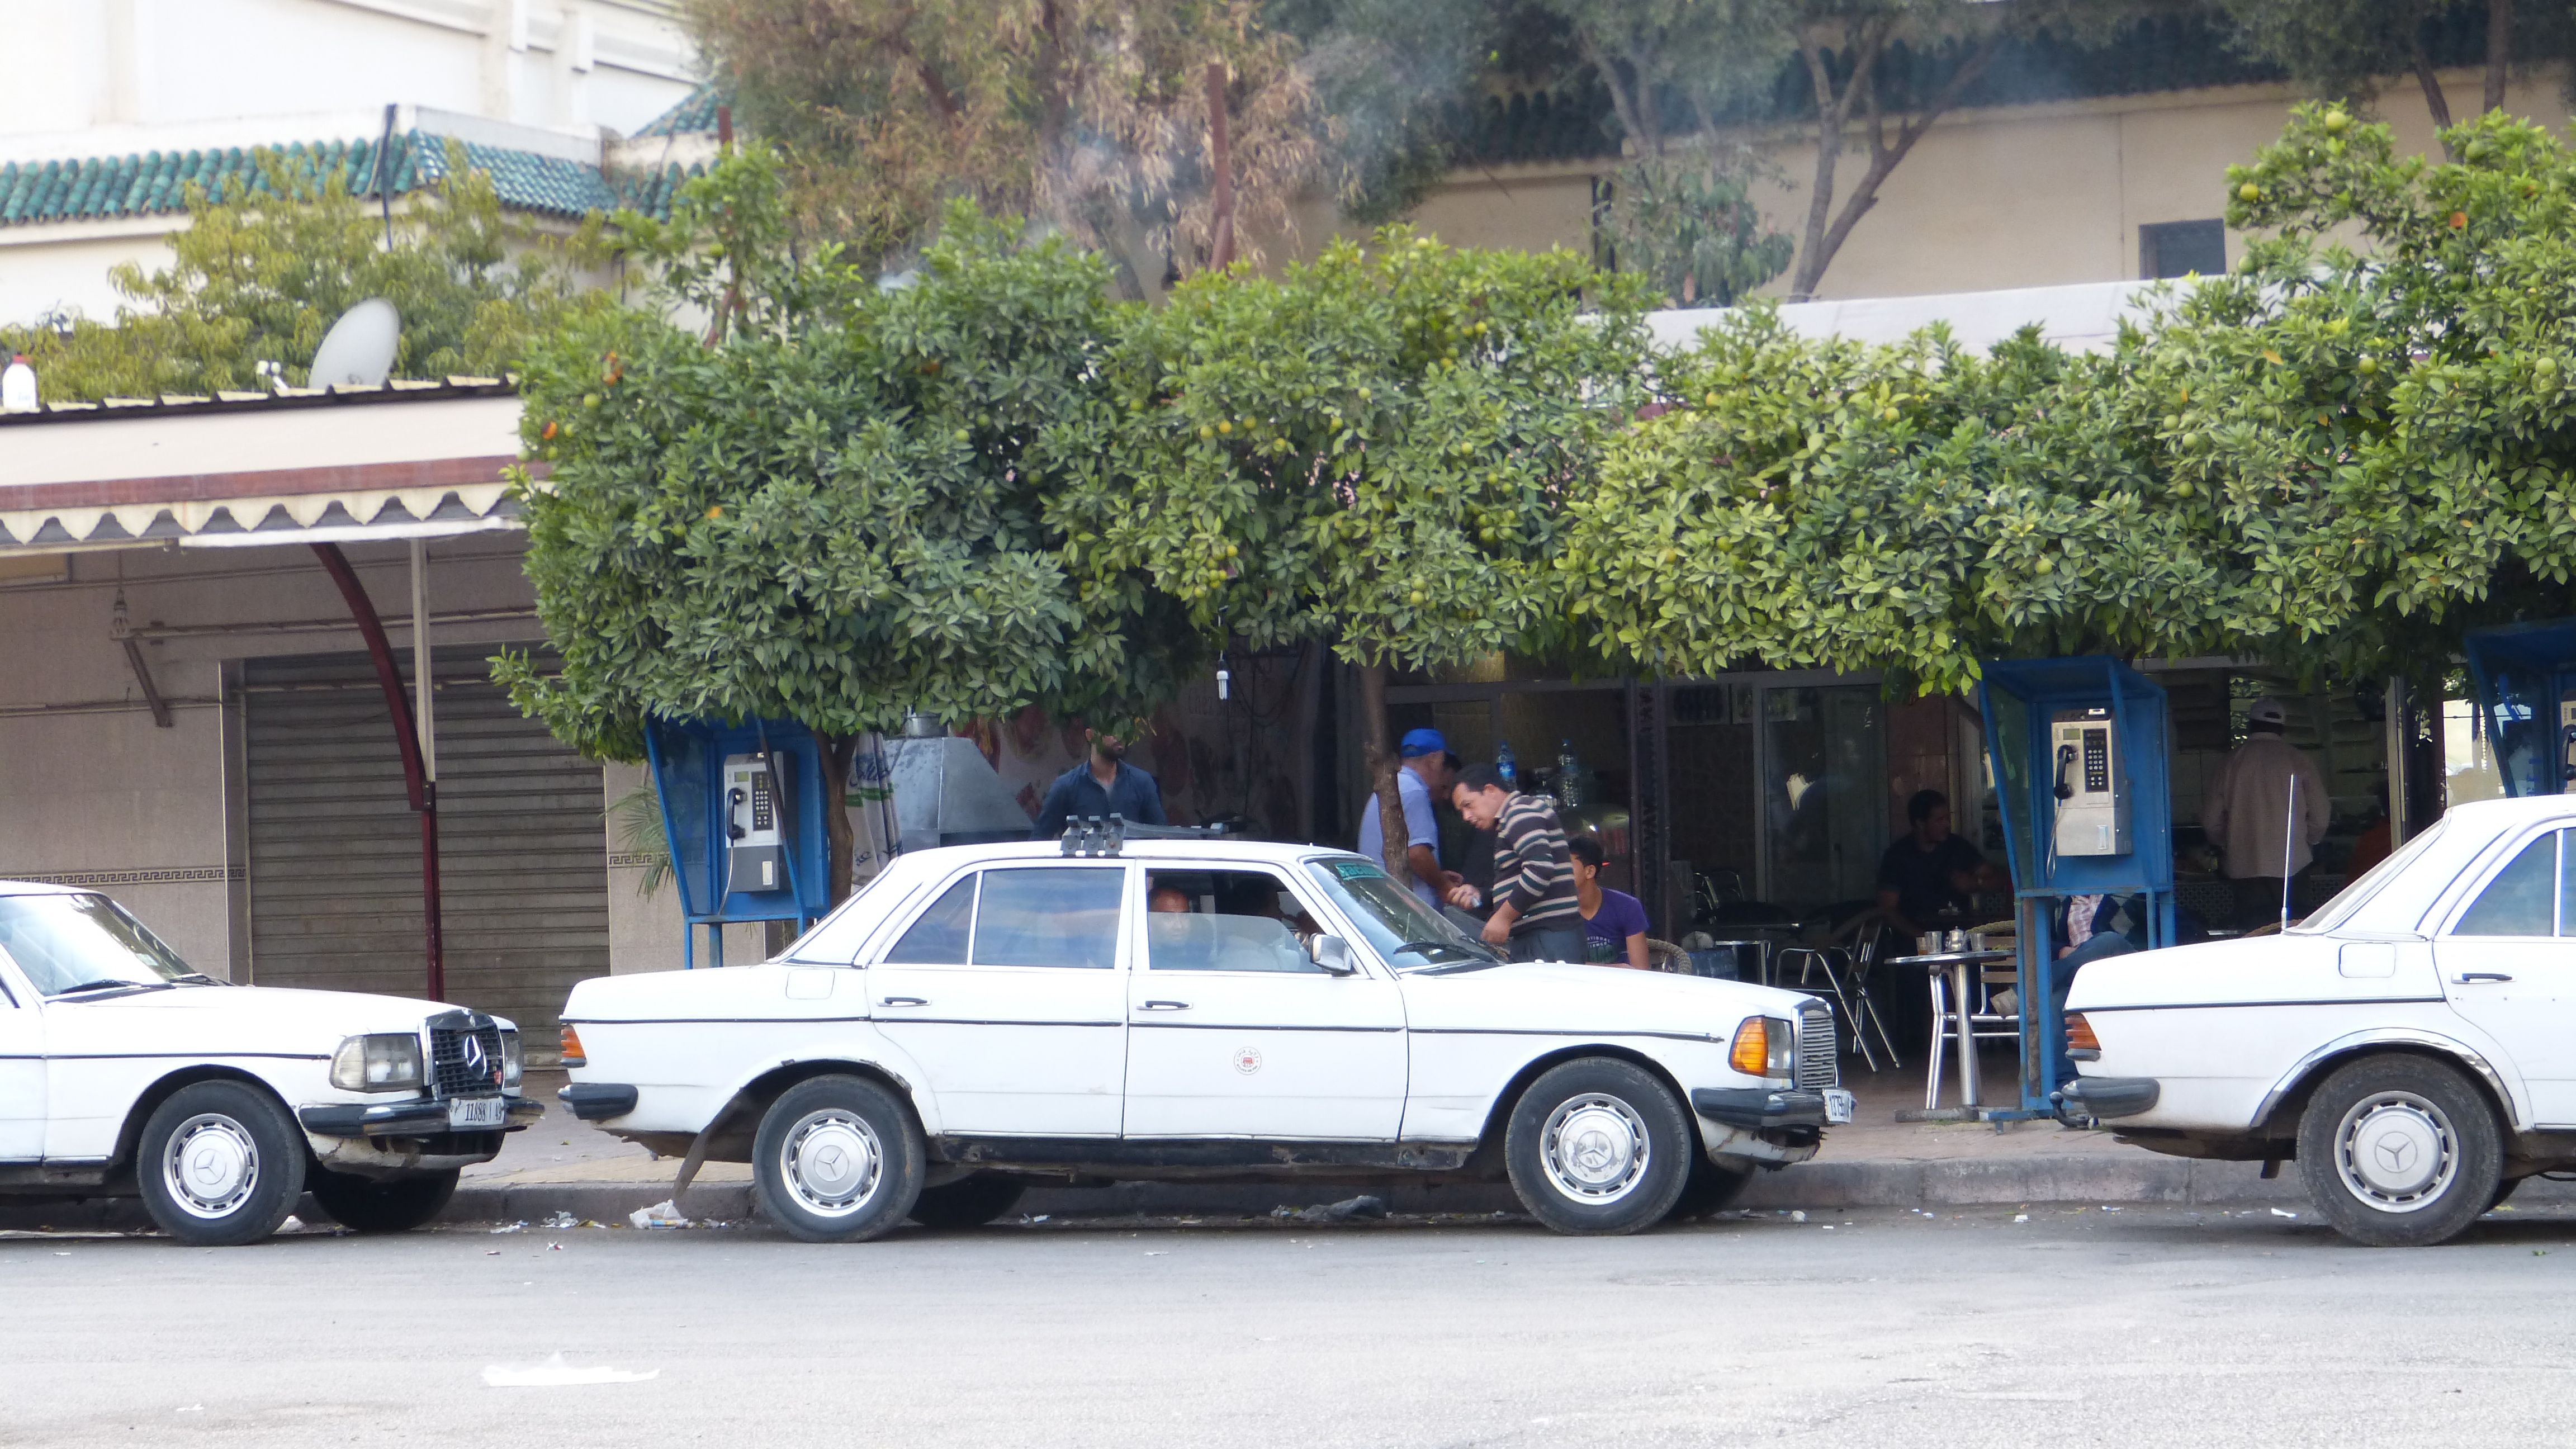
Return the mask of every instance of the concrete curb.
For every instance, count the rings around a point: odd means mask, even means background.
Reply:
[[[1896,1160],[1810,1163],[1757,1177],[1738,1204],[1746,1208],[1777,1209],[2020,1205],[2033,1203],[2203,1205],[2304,1201],[2295,1165],[2266,1182],[2255,1164],[2158,1157],[2141,1152],[1918,1161]],[[1094,1189],[1048,1188],[1027,1193],[1021,1211],[1054,1216],[1263,1216],[1282,1205],[1297,1207],[1336,1200],[1363,1189],[1321,1184],[1204,1185],[1139,1182]],[[468,1180],[440,1218],[451,1224],[538,1222],[561,1213],[609,1225],[624,1224],[632,1212],[670,1198],[669,1181],[481,1185]],[[149,1226],[138,1201],[126,1199],[0,1207],[0,1229],[123,1230]],[[1406,1185],[1371,1190],[1397,1212],[1476,1214],[1520,1210],[1507,1184]],[[681,1205],[690,1218],[739,1221],[756,1215],[748,1183],[694,1184]],[[2532,1179],[2516,1193],[2516,1204],[2576,1205],[2576,1184]]]

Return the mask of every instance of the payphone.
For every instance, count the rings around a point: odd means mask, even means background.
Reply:
[[[2054,852],[2058,857],[2094,857],[2127,855],[2132,849],[2128,792],[2120,765],[2118,731],[2108,714],[2089,712],[2085,717],[2053,721]]]
[[[727,755],[722,763],[723,801],[726,814],[726,892],[783,890],[790,886],[786,850],[794,831],[793,755],[769,752]]]

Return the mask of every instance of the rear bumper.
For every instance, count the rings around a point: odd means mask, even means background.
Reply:
[[[557,1093],[558,1098],[575,1117],[584,1121],[602,1121],[626,1115],[634,1111],[639,1099],[638,1089],[631,1085],[585,1082],[568,1084]]]
[[[1755,1088],[1733,1089],[1700,1088],[1690,1091],[1691,1105],[1700,1115],[1729,1126],[1755,1131],[1791,1127],[1824,1127],[1828,1121],[1825,1096],[1820,1092]]]
[[[2061,1122],[2077,1126],[2089,1126],[2098,1122],[2136,1116],[2152,1110],[2160,1099],[2160,1082],[2152,1077],[2077,1077],[2051,1094],[2053,1113]]]
[[[414,1100],[375,1106],[356,1104],[314,1104],[298,1108],[297,1120],[309,1134],[326,1137],[425,1137],[451,1133],[446,1103],[441,1100]],[[543,1115],[542,1104],[525,1096],[506,1095],[503,1131],[522,1129]]]

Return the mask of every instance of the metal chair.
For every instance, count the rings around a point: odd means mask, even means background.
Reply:
[[[2019,979],[2016,970],[1980,968],[1972,972],[1971,999],[1968,1003],[1971,1042],[2004,1039],[2021,1040],[2019,1014],[1995,1011],[1992,1001],[1995,988],[2015,985]],[[1929,972],[1933,1024],[1925,1104],[1926,1111],[1937,1108],[1942,1068],[1958,1027],[1958,1017],[1949,1000],[1950,973],[1944,969]]]
[[[1875,1071],[1881,1067],[1867,1036],[1874,1030],[1890,1068],[1901,1068],[1901,1062],[1872,991],[1878,939],[1873,922],[1862,922],[1849,944],[1789,947],[1776,957],[1784,975],[1793,959],[1797,962],[1799,987],[1810,987],[1813,978],[1820,975],[1843,1020],[1848,1047]]]

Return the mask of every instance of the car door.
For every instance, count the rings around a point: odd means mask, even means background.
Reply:
[[[1126,1026],[1123,949],[1131,872],[1121,861],[993,864],[960,876],[934,895],[866,973],[869,1011],[881,1030],[912,1057],[926,1077],[945,1132],[970,1135],[1115,1137],[1120,1131]]]
[[[43,1055],[43,1009],[29,985],[0,960],[0,1163],[35,1161],[42,1156],[48,1103],[47,1065]]]
[[[1148,869],[1148,898],[1168,907],[1176,890],[1190,901],[1190,911],[1150,910],[1142,916],[1129,952],[1126,1137],[1394,1141],[1401,1123],[1407,1064],[1402,998],[1394,980],[1366,961],[1354,975],[1336,976],[1315,966],[1297,932],[1319,918],[1282,876],[1265,868]]]
[[[2475,890],[2436,939],[2435,954],[2445,992],[2454,1010],[2502,1045],[2525,1084],[2537,1126],[2576,1126],[2576,888],[2576,840],[2568,829],[2548,829],[2518,844]]]

